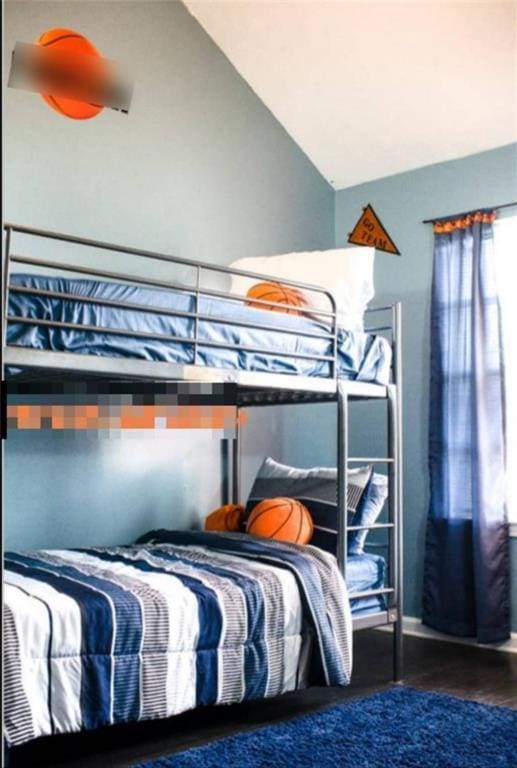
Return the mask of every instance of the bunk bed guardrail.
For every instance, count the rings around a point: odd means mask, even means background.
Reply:
[[[7,346],[7,323],[18,323],[83,331],[100,331],[110,334],[186,344],[192,347],[192,364],[197,365],[199,347],[217,347],[237,351],[268,355],[272,351],[266,347],[216,341],[199,336],[199,321],[253,329],[257,325],[251,320],[203,313],[200,309],[200,297],[223,299],[230,303],[245,304],[250,302],[249,298],[225,291],[201,286],[202,276],[206,273],[243,276],[262,282],[272,281],[271,276],[215,264],[196,261],[147,250],[13,224],[4,224],[5,240],[3,272],[4,289],[3,302],[3,345]],[[191,336],[156,334],[123,328],[88,325],[52,319],[26,317],[8,314],[9,292],[14,292],[91,304],[186,319],[193,321]],[[24,235],[135,256],[192,268],[196,272],[193,286],[163,279],[156,279],[121,271],[116,271],[22,255],[13,252],[13,237],[16,233]],[[122,281],[133,285],[168,290],[192,296],[194,301],[193,311],[143,304],[11,284],[10,279],[13,264],[43,268],[53,271],[89,276],[94,279]],[[295,308],[298,313],[323,320],[322,328],[291,327],[275,322],[277,312],[272,312],[268,322],[260,322],[261,330],[309,338],[318,338],[330,342],[332,353],[323,355],[291,351],[274,350],[280,358],[302,359],[317,363],[329,363],[328,379],[337,379],[337,349],[338,329],[336,303],[332,293],[320,287],[282,278],[282,284],[300,290],[322,295],[328,300],[331,310]],[[286,307],[279,302],[253,298],[253,305],[271,309]]]

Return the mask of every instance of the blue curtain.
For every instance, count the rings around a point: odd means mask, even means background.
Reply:
[[[494,275],[492,214],[478,215],[436,226],[431,316],[431,362],[429,436],[430,503],[427,527],[424,575],[423,622],[439,631],[455,635],[476,637],[480,643],[504,642],[510,635],[509,534],[505,504],[504,475],[505,470],[504,387],[499,304]]]

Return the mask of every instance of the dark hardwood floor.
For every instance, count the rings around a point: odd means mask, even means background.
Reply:
[[[215,707],[195,710],[165,721],[114,727],[93,733],[42,739],[13,751],[10,768],[126,768],[137,763],[205,743],[213,739],[298,716],[355,697],[361,697],[391,685],[391,634],[371,630],[356,633],[354,644],[354,671],[352,683],[348,688],[313,688],[288,694],[278,698],[226,707]],[[405,637],[405,684],[424,689],[442,692],[486,703],[517,708],[517,655],[446,642]]]

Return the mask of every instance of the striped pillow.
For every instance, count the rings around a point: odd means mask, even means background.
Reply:
[[[337,547],[337,527],[336,520],[337,498],[337,471],[333,468],[321,468],[301,469],[281,464],[267,457],[260,468],[250,493],[246,507],[246,517],[261,500],[280,496],[298,499],[309,509],[314,523],[314,533],[310,543],[334,554]],[[348,523],[352,524],[372,474],[372,467],[366,466],[348,471]],[[352,537],[349,537],[349,552],[352,544]]]
[[[388,495],[388,477],[383,474],[373,472],[362,497],[355,516],[354,521],[356,525],[370,525],[375,523],[381,513]],[[363,554],[365,542],[369,532],[366,528],[362,530],[350,532],[348,536],[348,554]]]

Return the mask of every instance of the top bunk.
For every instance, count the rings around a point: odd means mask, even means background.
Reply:
[[[5,378],[10,382],[74,379],[207,382],[236,385],[241,404],[273,404],[283,402],[310,402],[336,399],[339,387],[352,399],[384,398],[400,379],[400,304],[366,308],[364,331],[341,328],[334,295],[323,288],[281,277],[281,285],[318,299],[314,306],[292,307],[278,301],[238,295],[228,285],[237,275],[264,284],[275,280],[268,275],[75,236],[6,223],[3,274],[2,348]],[[111,269],[105,269],[101,258],[109,251]]]

